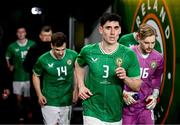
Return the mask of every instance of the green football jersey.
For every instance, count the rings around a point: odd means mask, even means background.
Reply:
[[[89,98],[83,101],[83,114],[86,116],[90,116],[95,117],[103,121],[110,122],[116,122],[121,120],[123,103],[122,91],[124,85],[123,81],[118,78],[115,73],[115,69],[119,66],[122,66],[126,71],[128,76],[131,77],[139,77],[140,75],[140,68],[135,53],[127,47],[126,47],[122,45],[118,45],[118,48],[111,54],[105,54],[101,48],[99,43],[94,43],[96,44],[87,45],[83,47],[77,58],[77,61],[79,65],[83,67],[87,65],[89,67],[85,82],[85,86],[90,89],[93,95]]]
[[[42,86],[43,86],[42,91],[43,95],[46,97],[47,101],[47,105],[54,106],[67,106],[71,105],[72,101],[72,95],[74,75],[74,63],[77,56],[77,54],[75,51],[68,49],[66,49],[64,57],[61,59],[57,59],[52,55],[52,51],[47,52],[39,57],[35,65],[34,66],[33,71],[36,75],[41,76],[43,77]]]
[[[133,33],[128,33],[130,34],[126,34],[121,37],[118,41],[119,43],[128,47],[135,46],[133,45],[138,45],[139,44],[135,39],[133,35]],[[156,40],[154,48],[161,53],[162,52],[160,44],[158,40]]]
[[[31,40],[27,40],[27,43],[24,45],[21,44],[17,41],[10,44],[7,49],[6,54],[6,59],[10,59],[12,64],[14,65],[13,76],[13,81],[29,81],[30,79],[30,74],[25,71],[23,66],[23,62],[28,52],[29,48],[33,46],[34,44],[35,46],[35,42]]]

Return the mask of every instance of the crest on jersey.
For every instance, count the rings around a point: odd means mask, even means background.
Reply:
[[[121,58],[117,58],[116,61],[116,63],[118,67],[122,66],[123,61],[122,60]]]
[[[70,60],[67,60],[67,64],[70,65],[72,64],[72,60],[68,59]]]
[[[150,65],[151,67],[151,69],[155,69],[157,66],[157,62],[156,61],[152,61]]]

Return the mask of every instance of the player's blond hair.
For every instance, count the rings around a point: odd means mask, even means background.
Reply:
[[[147,37],[154,35],[157,36],[157,33],[155,28],[148,24],[143,23],[143,24],[140,25],[138,32],[138,37],[142,40],[143,40]]]

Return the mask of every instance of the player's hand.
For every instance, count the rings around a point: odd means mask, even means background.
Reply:
[[[79,95],[78,95],[81,99],[86,100],[84,99],[91,98],[89,97],[93,95],[90,90],[86,87],[85,86],[81,86],[79,89]]]
[[[130,105],[136,103],[138,102],[132,97],[134,94],[137,94],[137,92],[128,92],[125,90],[123,90],[123,99],[126,104],[126,105]]]
[[[154,109],[157,103],[157,98],[152,95],[151,95],[147,97],[146,102],[146,108],[150,110]]]
[[[14,66],[12,64],[9,68],[10,72],[13,72],[14,68]]]
[[[116,74],[119,79],[124,79],[128,76],[126,76],[126,72],[124,68],[122,67],[117,67],[115,71]]]
[[[7,99],[8,98],[10,94],[10,90],[8,89],[4,89],[2,94],[2,98],[5,99]]]
[[[41,106],[44,106],[47,102],[46,98],[44,97],[46,96],[41,95],[38,97],[38,101]]]

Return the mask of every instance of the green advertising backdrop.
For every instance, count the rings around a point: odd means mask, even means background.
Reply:
[[[144,22],[153,25],[157,29],[158,33],[158,41],[160,41],[162,52],[164,56],[165,62],[165,70],[162,79],[162,84],[160,96],[160,100],[155,110],[155,119],[157,124],[175,124],[180,123],[180,119],[178,117],[180,114],[180,98],[179,100],[180,94],[180,77],[177,76],[180,74],[180,51],[178,48],[180,45],[180,29],[179,25],[180,19],[180,2],[177,0],[115,0],[113,7],[113,11],[120,14],[122,17],[122,34],[130,33],[137,30],[140,24]]]

